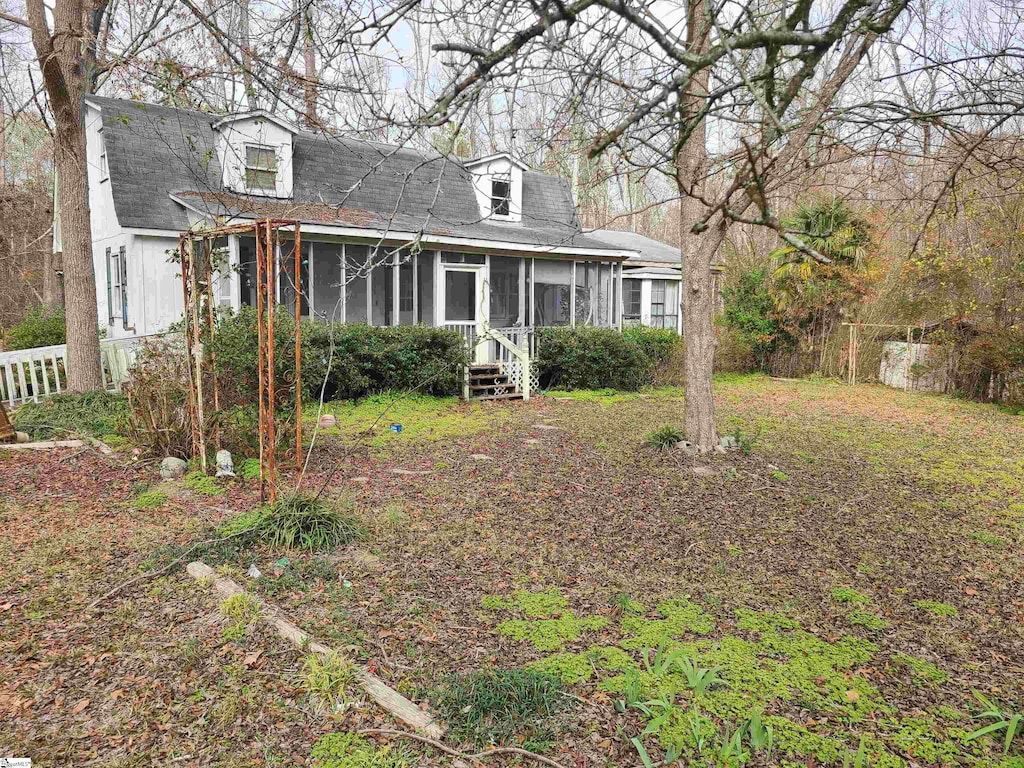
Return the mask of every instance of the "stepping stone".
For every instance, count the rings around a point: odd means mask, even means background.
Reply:
[[[358,476],[350,479],[350,482],[354,483],[358,483],[360,484],[369,482],[371,478],[364,476]]]
[[[561,428],[553,425],[545,424],[534,424],[533,428],[541,430],[550,431],[560,431]]]
[[[390,473],[406,476],[418,476],[431,474],[433,470],[411,470],[400,468],[392,468]]]
[[[477,461],[493,461],[493,457],[485,454],[471,454],[470,458]]]
[[[542,445],[542,441],[536,438],[529,438],[525,440],[525,444],[528,446],[534,447]]]
[[[713,477],[718,473],[713,468],[706,466],[695,466],[691,468],[693,474],[699,477]]]

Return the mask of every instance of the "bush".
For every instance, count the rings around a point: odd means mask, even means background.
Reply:
[[[64,344],[66,340],[65,313],[63,307],[49,308],[40,305],[31,308],[22,320],[8,329],[4,335],[4,345],[7,350],[15,350]]]
[[[192,447],[191,425],[188,408],[188,386],[187,361],[183,343],[173,337],[143,344],[137,351],[136,360],[124,389],[128,404],[123,430],[125,435],[146,454],[152,456],[173,456],[186,459],[191,457]]]
[[[796,341],[784,327],[776,308],[776,303],[771,291],[768,268],[748,270],[739,277],[737,284],[722,290],[725,310],[719,322],[734,332],[733,338],[737,344],[748,349],[753,356],[759,369],[767,370],[769,357],[779,349],[792,347]]]
[[[622,334],[626,339],[636,343],[656,366],[661,366],[669,361],[677,347],[681,345],[681,338],[675,330],[637,326],[623,329]]]
[[[104,391],[97,391],[81,394],[60,394],[38,403],[27,403],[19,407],[12,417],[17,429],[26,432],[34,440],[62,439],[69,436],[98,437],[116,432],[123,422],[127,414],[126,400],[123,395]]]
[[[462,338],[457,332],[421,326],[375,327],[363,324],[331,324],[314,321],[302,321],[302,384],[304,396],[319,398],[322,387],[326,399],[349,399],[386,391],[416,389],[423,394],[450,395],[460,392],[463,367],[468,361]],[[258,350],[255,309],[246,306],[239,313],[225,316],[219,320],[212,348],[216,355],[222,395],[226,403],[238,405],[256,402]],[[290,381],[294,369],[294,317],[280,306],[275,319],[275,367],[279,381]],[[279,403],[284,406],[293,396],[293,387],[278,387]]]
[[[615,329],[591,327],[558,327],[537,329],[537,365],[541,386],[545,388],[576,389],[599,389],[608,388],[633,391],[652,384],[656,367],[656,363],[638,342]]]
[[[254,538],[272,546],[290,548],[294,547],[311,550],[324,550],[346,545],[365,537],[365,529],[359,521],[343,513],[337,506],[317,498],[297,493],[285,495],[250,519]]]

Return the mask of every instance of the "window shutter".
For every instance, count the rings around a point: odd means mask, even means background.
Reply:
[[[113,283],[111,271],[111,249],[107,248],[105,253],[107,288],[108,320],[108,325],[113,325],[114,316],[113,309]]]
[[[129,329],[128,308],[127,285],[126,254],[126,249],[123,244],[119,250],[120,299],[121,305],[122,326],[125,330]]]

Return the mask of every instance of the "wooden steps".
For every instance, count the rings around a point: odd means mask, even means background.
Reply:
[[[511,400],[522,399],[522,394],[516,386],[502,370],[500,364],[496,363],[470,364],[469,373],[469,398],[477,400]]]

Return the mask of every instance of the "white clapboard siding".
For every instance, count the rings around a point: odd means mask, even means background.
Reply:
[[[14,351],[0,351],[0,399],[12,407],[31,401],[35,402],[62,392],[65,388],[67,379],[66,365],[67,345],[55,345]],[[142,339],[153,337],[136,336],[117,339],[101,340],[100,347],[103,381],[107,389],[118,391],[126,380],[135,356],[135,350]]]

